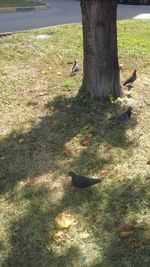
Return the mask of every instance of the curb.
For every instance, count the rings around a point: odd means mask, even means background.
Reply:
[[[22,7],[10,7],[0,8],[0,13],[7,13],[22,12],[31,11],[44,10],[49,8],[48,4],[44,4],[44,5],[37,6],[33,6],[32,8],[32,6]]]

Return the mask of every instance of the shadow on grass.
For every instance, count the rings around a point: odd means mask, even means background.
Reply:
[[[66,187],[62,198],[54,205],[50,188],[43,185],[36,188],[28,185],[23,188],[18,195],[18,201],[28,201],[28,208],[21,218],[11,223],[11,232],[9,241],[11,245],[11,251],[6,260],[2,265],[3,267],[10,266],[41,266],[45,267],[50,266],[59,267],[57,266],[67,267],[65,266],[74,267],[72,266],[82,267],[86,266],[91,267],[104,267],[108,266],[115,267],[142,267],[140,266],[148,267],[150,263],[150,257],[149,252],[150,242],[146,234],[146,229],[136,229],[133,236],[126,238],[119,237],[118,229],[122,221],[126,220],[130,214],[134,214],[133,220],[140,214],[142,209],[148,208],[148,191],[147,189],[149,181],[142,182],[137,176],[132,182],[128,181],[119,183],[113,182],[105,187],[95,187],[75,192],[73,188],[69,186]],[[83,220],[87,229],[90,229],[90,236],[95,244],[96,251],[91,250],[90,254],[85,257],[82,246],[80,246],[80,242],[76,240],[76,235],[70,238],[69,233],[76,227],[75,231],[79,231],[78,226],[72,226],[68,234],[68,240],[61,243],[61,247],[55,243],[50,234],[53,229],[54,219],[58,213],[65,209],[79,218]],[[131,246],[138,242],[143,242],[145,249],[136,249]],[[92,258],[94,253],[95,260],[91,263],[86,263],[87,258]],[[86,240],[85,246],[89,246],[90,240]],[[122,210],[123,206],[127,207]]]
[[[11,251],[6,260],[2,264],[3,267],[10,266],[35,266],[41,266],[45,267],[50,266],[67,266],[75,257],[76,261],[80,256],[80,252],[78,246],[72,246],[68,248],[65,252],[60,255],[54,250],[52,243],[53,242],[50,235],[53,225],[54,215],[58,213],[61,209],[63,205],[54,206],[52,207],[51,198],[51,192],[48,188],[43,185],[36,188],[36,189],[29,185],[24,188],[19,192],[17,201],[21,201],[28,202],[28,207],[27,211],[22,214],[21,218],[11,223],[10,232],[11,230],[10,239]],[[51,207],[54,209],[51,212]]]
[[[46,108],[50,114],[44,117],[38,119],[32,123],[31,131],[24,133],[14,131],[0,142],[1,152],[1,157],[0,159],[2,168],[1,177],[1,193],[6,192],[13,188],[17,182],[27,177],[34,177],[54,171],[58,167],[56,163],[58,160],[62,160],[66,158],[64,155],[65,145],[74,138],[80,135],[79,139],[86,140],[91,143],[90,146],[85,146],[80,155],[77,159],[73,159],[72,167],[77,170],[83,169],[83,174],[90,170],[102,167],[104,163],[108,164],[114,160],[109,157],[106,158],[102,155],[100,155],[93,164],[91,159],[95,154],[97,150],[97,147],[103,146],[103,144],[108,144],[108,154],[111,147],[120,147],[124,149],[131,147],[130,153],[136,144],[136,142],[129,140],[126,134],[126,129],[135,127],[137,122],[135,117],[128,123],[122,123],[116,124],[108,121],[108,114],[122,111],[119,105],[106,105],[96,106],[89,103],[83,98],[79,97],[71,98],[58,97],[52,102],[47,103]]]
[[[14,132],[1,141],[1,163],[2,168],[1,191],[4,195],[11,202],[16,194],[15,188],[18,182],[30,178],[31,181],[37,177],[44,174],[53,173],[56,180],[58,175],[65,176],[70,168],[83,174],[88,175],[106,165],[114,163],[114,159],[110,155],[109,150],[115,147],[119,147],[125,150],[132,155],[132,151],[136,144],[136,140],[129,140],[125,130],[135,127],[137,122],[134,116],[129,123],[122,123],[116,124],[107,120],[111,113],[123,112],[119,105],[99,105],[95,106],[89,103],[83,98],[76,97],[72,98],[57,97],[53,102],[49,102],[46,106],[49,114],[33,122],[31,130],[27,133],[22,133]],[[101,259],[96,259],[91,266],[111,266],[123,266],[130,267],[123,262],[122,251],[128,250],[125,244],[117,236],[116,230],[121,219],[125,218],[125,214],[122,216],[118,215],[117,207],[121,204],[125,196],[126,201],[130,199],[129,191],[124,184],[122,184],[107,187],[102,190],[96,187],[77,193],[69,187],[64,187],[64,192],[62,198],[57,203],[53,202],[53,193],[51,187],[46,188],[46,186],[26,187],[17,194],[16,202],[27,201],[28,205],[21,217],[11,222],[10,231],[10,237],[9,241],[12,247],[3,266],[61,266],[90,266],[84,261],[84,257],[78,242],[70,242],[58,256],[49,234],[55,217],[61,210],[69,210],[78,216],[82,218],[87,227],[91,229],[91,233]],[[72,158],[69,167],[64,167],[59,169],[58,161],[66,160],[65,145],[74,138],[78,138],[79,143],[84,140],[91,144],[84,146],[78,157]],[[93,160],[99,147],[107,145],[107,156],[102,152]],[[139,260],[145,262],[143,256]],[[136,200],[134,206],[138,209]],[[52,207],[52,213],[47,210]],[[49,181],[52,185],[53,180]],[[117,263],[113,265],[113,261]]]
[[[95,237],[95,241],[97,245],[103,247],[103,260],[100,266],[123,267],[138,267],[143,266],[148,267],[150,264],[150,256],[149,252],[150,248],[149,229],[148,225],[144,227],[130,229],[134,232],[128,237],[124,238],[120,236],[119,231],[119,227],[122,223],[131,221],[134,225],[138,221],[144,224],[146,216],[149,214],[149,199],[150,201],[149,190],[150,182],[145,179],[143,181],[142,177],[136,177],[131,181],[127,180],[126,182],[122,182],[118,184],[114,183],[106,189],[106,194],[108,194],[107,201],[106,205],[101,215],[102,219],[98,218],[98,222],[95,222],[95,229],[94,233]],[[98,230],[100,224],[103,230],[100,236]],[[91,266],[99,266],[94,264]],[[97,258],[97,263],[99,260]]]

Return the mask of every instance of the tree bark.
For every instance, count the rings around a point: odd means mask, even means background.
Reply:
[[[117,48],[117,28],[116,24],[117,18],[117,6],[118,0],[81,0],[82,21],[83,29],[83,48],[84,52],[83,69],[83,80],[81,90],[89,94],[92,99],[102,99],[109,98],[110,95],[116,98],[121,95],[119,70]]]

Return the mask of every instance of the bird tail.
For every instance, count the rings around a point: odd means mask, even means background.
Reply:
[[[92,179],[91,181],[91,185],[98,184],[96,183],[101,183],[103,181],[100,179]]]

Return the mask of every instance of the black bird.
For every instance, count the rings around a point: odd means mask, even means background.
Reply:
[[[124,86],[128,84],[133,83],[137,78],[136,71],[135,69],[131,77],[124,82],[123,85]]]
[[[126,112],[113,116],[110,118],[109,119],[109,120],[122,121],[128,121],[130,119],[132,112],[132,107],[129,107]]]
[[[75,59],[73,66],[72,67],[72,71],[71,69],[72,74],[75,74],[78,70],[79,72],[79,67],[76,60]]]
[[[98,183],[102,182],[101,179],[99,179],[89,178],[84,176],[78,175],[71,171],[71,172],[68,173],[68,175],[72,177],[72,181],[73,185],[77,188],[81,188],[81,189],[92,186]]]

